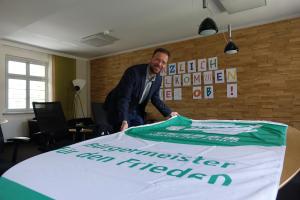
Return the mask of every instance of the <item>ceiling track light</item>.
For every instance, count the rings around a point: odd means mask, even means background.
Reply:
[[[232,40],[231,33],[231,26],[229,23],[228,28],[229,36],[229,40],[227,44],[224,49],[224,53],[229,54],[234,54],[238,53],[239,49]]]
[[[207,36],[215,34],[218,32],[218,28],[216,24],[213,19],[212,19],[208,17],[204,19],[201,23],[199,27],[198,34],[202,35],[203,36]],[[205,0],[203,0],[203,9],[207,8],[207,1]]]

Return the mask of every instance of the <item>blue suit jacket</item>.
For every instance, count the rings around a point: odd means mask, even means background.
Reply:
[[[120,123],[124,120],[128,120],[128,113],[134,110],[143,115],[145,114],[145,108],[150,98],[153,105],[159,110],[162,115],[166,116],[170,115],[171,111],[164,103],[159,97],[159,90],[161,85],[162,79],[161,75],[157,75],[155,81],[153,82],[148,95],[146,99],[139,105],[139,101],[142,95],[144,89],[147,70],[148,64],[139,64],[141,65],[136,65],[129,68],[125,71],[120,81],[116,87],[109,93],[105,100],[104,107],[108,112],[108,118],[111,123],[115,124]]]

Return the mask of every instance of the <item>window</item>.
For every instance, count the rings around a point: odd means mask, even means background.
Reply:
[[[15,57],[11,56],[7,56],[6,59],[6,108],[8,112],[23,112],[32,111],[32,102],[35,101],[44,102],[48,100],[48,64],[43,62],[29,59]]]

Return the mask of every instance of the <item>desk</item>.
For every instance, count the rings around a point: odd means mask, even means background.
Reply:
[[[288,128],[287,135],[287,140],[285,157],[283,169],[280,182],[280,187],[284,186],[299,170],[300,168],[300,131],[297,129],[293,127],[289,126]]]

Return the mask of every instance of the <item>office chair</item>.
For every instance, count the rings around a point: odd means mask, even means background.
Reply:
[[[299,167],[298,171],[294,177],[281,188],[279,189],[276,200],[299,200],[300,198],[300,169]]]
[[[16,164],[17,160],[17,156],[18,152],[19,144],[24,143],[29,141],[31,140],[27,137],[15,137],[7,139],[7,143],[11,143],[14,145],[12,158],[11,159],[10,161],[5,160],[7,159],[0,158],[0,176],[7,170],[11,167]],[[0,156],[4,151],[5,142],[4,144],[4,138],[1,125],[0,126]]]
[[[46,151],[52,150],[68,145],[72,143],[69,139],[70,135],[69,132],[69,128],[60,102],[33,102],[33,108],[34,112],[40,132],[34,134],[42,136],[44,140],[43,145],[39,150]]]
[[[108,123],[106,110],[103,107],[103,103],[92,102],[91,104],[93,117],[95,123],[97,127],[97,131],[98,135],[102,136],[103,135],[107,135],[113,133],[113,129],[111,125]]]

